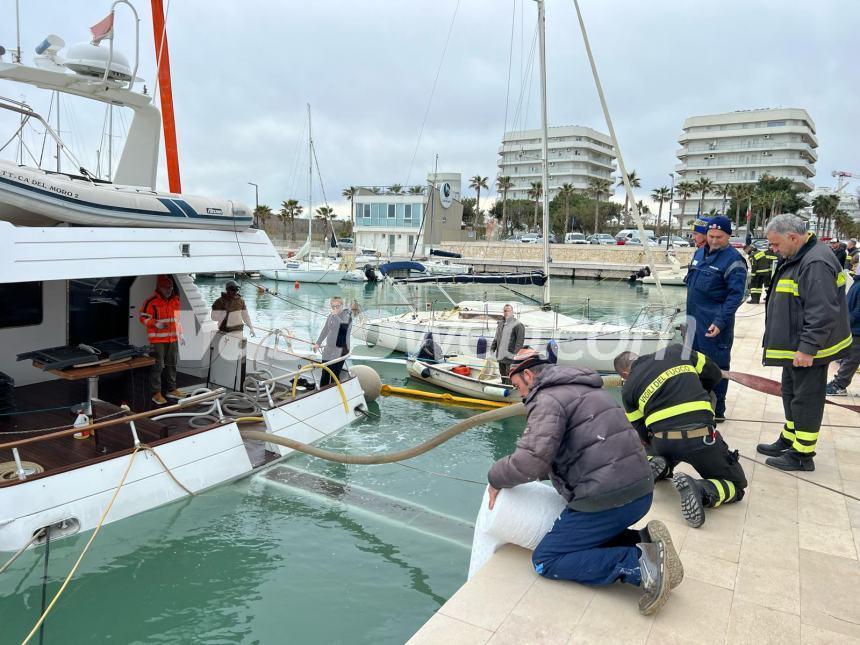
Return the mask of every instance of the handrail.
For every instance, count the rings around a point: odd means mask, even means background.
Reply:
[[[349,408],[347,398],[345,392],[339,379],[334,373],[326,364],[315,363],[311,363],[303,366],[295,373],[292,384],[292,398],[295,399],[297,389],[298,377],[302,372],[312,370],[317,368],[321,368],[328,372],[336,385],[342,400],[345,412],[349,413]]]
[[[160,415],[182,409],[190,405],[210,400],[218,397],[226,392],[226,388],[219,388],[209,392],[182,399],[174,405],[120,417],[86,426],[87,431],[94,431],[138,420]],[[69,436],[81,431],[81,428],[72,428],[66,430],[22,439],[6,443],[0,445],[0,450],[13,448],[43,441]]]
[[[308,370],[304,369],[308,365],[306,365],[295,371],[289,372],[264,380],[257,381],[257,385],[266,385],[280,381],[297,375]],[[351,357],[351,351],[345,355],[344,355],[323,363],[314,362],[309,359],[303,359],[309,361],[308,364],[317,367],[326,367],[334,363],[346,360]]]

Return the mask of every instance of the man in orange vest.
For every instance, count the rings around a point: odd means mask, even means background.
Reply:
[[[146,328],[151,349],[150,354],[156,361],[150,372],[150,387],[152,394],[152,401],[158,405],[163,405],[167,402],[165,397],[180,399],[186,395],[176,387],[176,377],[179,352],[178,345],[185,343],[179,318],[180,310],[180,300],[175,290],[172,278],[166,275],[158,275],[155,292],[144,302],[140,309],[139,320]],[[162,372],[164,377],[164,382],[162,388]]]

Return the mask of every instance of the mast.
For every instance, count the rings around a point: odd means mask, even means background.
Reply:
[[[438,152],[435,156],[434,171],[431,190],[430,191],[430,211],[428,223],[428,232],[426,236],[425,243],[427,247],[427,257],[430,258],[430,251],[432,251],[433,237],[433,221],[438,175]]]
[[[549,199],[548,194],[549,190],[548,167],[548,135],[547,110],[545,36],[545,13],[544,0],[537,0],[538,8],[538,21],[540,68],[541,102],[542,154],[542,193],[543,215],[542,221],[543,247],[543,270],[547,278],[543,288],[543,304],[547,306],[550,302],[549,255]]]
[[[312,175],[313,145],[311,125],[311,108],[309,103],[307,104],[308,124],[309,147],[308,170],[309,171],[308,178],[308,233],[307,242],[310,248],[312,237],[312,220],[313,216],[312,207]]]
[[[162,115],[169,186],[170,192],[175,193],[181,193],[181,184],[173,103],[168,42],[165,27],[163,4],[162,0],[151,0],[156,59],[158,71],[158,86]]]
[[[109,103],[108,108],[108,147],[107,170],[107,175],[108,181],[112,181],[112,151],[113,129],[113,105]]]
[[[61,149],[60,140],[61,132],[60,128],[61,124],[60,115],[60,92],[55,91],[57,112],[56,113],[56,126],[57,130],[56,149],[56,172],[61,173]]]

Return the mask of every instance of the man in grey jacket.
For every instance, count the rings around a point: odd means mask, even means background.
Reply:
[[[512,361],[518,352],[523,348],[525,339],[525,326],[514,317],[512,304],[505,304],[503,308],[503,317],[498,323],[491,349],[494,353],[499,366],[500,375],[503,383],[510,383],[509,372]]]
[[[627,528],[646,516],[652,502],[653,479],[641,442],[619,406],[603,388],[601,376],[589,369],[556,366],[532,350],[525,350],[516,356],[510,375],[526,406],[527,428],[512,454],[497,461],[488,472],[489,507],[492,511],[501,490],[547,477],[569,504],[535,550],[532,559],[536,572],[546,578],[571,580],[590,585],[607,585],[619,580],[644,589],[638,608],[644,614],[654,613],[665,603],[670,589],[682,582],[683,569],[665,524],[651,520],[643,532]]]
[[[313,346],[313,350],[318,351],[322,346],[322,363],[332,362],[328,366],[335,377],[339,378],[345,360],[335,361],[333,360],[349,353],[349,343],[352,320],[351,312],[344,308],[343,298],[335,296],[330,299],[331,314],[327,318],[316,342]],[[322,370],[320,381],[320,388],[324,387],[333,382],[328,370]]]

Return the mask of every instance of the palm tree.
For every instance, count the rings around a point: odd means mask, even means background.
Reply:
[[[831,194],[829,195],[820,195],[814,198],[812,203],[813,207],[813,213],[817,216],[816,230],[820,236],[822,233],[821,221],[824,217],[824,226],[823,231],[826,233],[829,229],[829,224],[831,216],[835,214],[838,209],[840,199],[838,195]]]
[[[638,200],[636,204],[637,208],[642,219],[644,224],[645,218],[641,216],[650,215],[650,209],[642,200]]]
[[[733,186],[729,184],[725,184],[719,187],[719,191],[722,195],[722,202],[720,212],[720,214],[725,215],[726,204],[727,198]]]
[[[514,186],[510,176],[501,176],[497,178],[496,186],[502,195],[502,223],[501,230],[503,239],[507,234],[507,192]]]
[[[709,192],[714,192],[715,184],[710,178],[702,177],[695,182],[695,192],[700,192],[701,196],[699,202],[699,212],[704,213],[704,203],[705,195]]]
[[[641,178],[637,176],[635,168],[626,175],[632,188],[637,188],[641,186]],[[629,196],[628,196],[625,187],[625,202],[624,209],[625,219],[629,218]],[[624,186],[623,178],[619,178],[617,186]]]
[[[388,192],[391,194],[398,195],[396,194],[401,194],[402,190],[402,185],[398,184],[391,184],[393,185],[389,186]]]
[[[379,194],[381,191],[380,187],[376,186],[374,186],[370,188],[370,191],[375,194]]]
[[[587,178],[588,187],[586,191],[594,197],[595,201],[594,235],[598,234],[599,205],[599,201],[601,196],[609,194],[609,190],[612,185],[611,180],[591,176]]]
[[[414,185],[409,188],[409,194],[416,195],[423,193],[424,187],[420,185]]]
[[[654,189],[651,194],[651,198],[659,203],[657,226],[657,234],[659,234],[662,218],[662,213],[663,205],[665,201],[671,200],[671,188],[664,186]],[[669,229],[671,229],[671,223],[670,221]]]
[[[543,193],[542,181],[539,180],[530,182],[530,187],[527,193],[528,197],[534,200],[534,206],[533,229],[537,230],[538,213],[539,203]]]
[[[292,221],[293,213],[288,200],[282,202],[281,208],[278,214],[278,217],[282,224],[282,234],[283,240],[286,240],[287,230],[287,223]]]
[[[286,211],[288,219],[290,223],[290,236],[292,240],[295,240],[295,233],[294,229],[295,225],[295,218],[303,212],[303,208],[296,199],[290,199],[282,203],[282,214]]]
[[[334,208],[327,206],[321,206],[316,209],[316,217],[320,219],[324,220],[325,224],[323,237],[324,241],[328,231],[329,226],[331,225],[330,220],[334,213]],[[333,226],[331,226],[331,227],[333,231]]]
[[[566,234],[571,231],[569,229],[570,215],[569,209],[570,205],[570,200],[575,194],[575,190],[571,183],[564,183],[561,187],[558,194],[564,201],[565,211],[565,225],[564,229]]]
[[[693,195],[696,190],[696,184],[688,181],[683,181],[679,183],[675,187],[676,198],[680,200],[681,207],[679,216],[679,227],[678,232],[681,236],[683,225],[683,219],[685,211],[686,201]],[[669,227],[671,232],[671,221]]]
[[[269,217],[273,215],[272,209],[268,206],[264,204],[261,204],[254,208],[254,216],[259,223],[264,231],[266,230],[266,224]]]
[[[475,220],[476,224],[480,221],[480,197],[481,189],[488,189],[488,177],[481,177],[480,175],[476,175],[470,178],[470,188],[476,190],[475,214],[476,216]]]
[[[351,227],[350,229],[351,233],[354,230],[355,224],[354,198],[357,193],[357,187],[351,186],[342,191],[342,196],[348,199],[350,202],[351,209],[350,214],[350,223]]]

